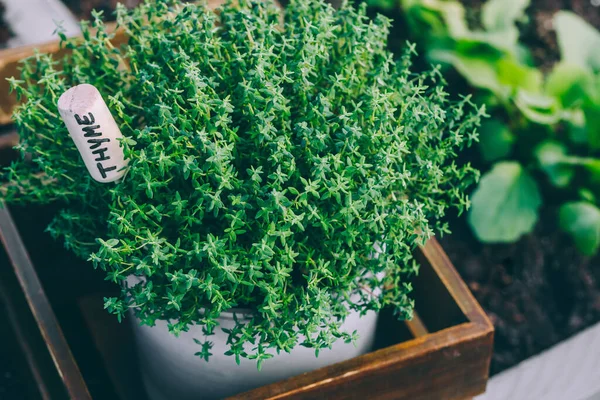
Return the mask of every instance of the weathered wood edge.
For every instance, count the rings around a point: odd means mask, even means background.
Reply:
[[[379,371],[391,369],[398,370],[413,365],[414,361],[426,357],[435,352],[450,349],[457,344],[485,339],[487,335],[482,335],[481,331],[474,323],[464,323],[433,334],[428,335],[375,351],[347,361],[307,373],[228,398],[230,400],[257,400],[261,399],[278,400],[323,398],[321,392],[338,386],[343,387],[345,391],[351,391],[352,381],[359,379],[367,379]],[[464,394],[472,396],[482,393],[485,389],[485,383],[471,392]],[[370,399],[384,398],[376,396],[376,388],[373,388]],[[355,393],[354,397],[350,394],[349,398],[356,398],[365,394]]]

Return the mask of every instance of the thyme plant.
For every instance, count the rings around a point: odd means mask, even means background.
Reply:
[[[456,164],[457,152],[474,140],[482,111],[474,109],[468,98],[450,101],[437,68],[425,74],[410,73],[410,47],[397,63],[386,49],[389,21],[381,16],[370,22],[363,7],[344,6],[338,11],[318,0],[293,0],[285,12],[269,2],[242,0],[213,12],[205,6],[165,1],[149,1],[134,10],[116,9],[117,23],[128,33],[128,43],[116,49],[98,13],[91,27],[82,22],[83,39],[62,39],[69,53],[59,60],[40,53],[23,63],[21,79],[11,79],[12,87],[24,101],[14,115],[21,137],[20,150],[33,156],[13,164],[5,173],[10,182],[3,196],[10,202],[64,203],[47,230],[65,246],[106,272],[107,278],[122,287],[121,297],[105,298],[105,308],[120,319],[132,308],[142,324],[153,325],[157,319],[168,320],[173,335],[199,324],[209,341],[199,341],[199,357],[209,359],[212,335],[221,313],[235,307],[252,308],[253,316],[228,331],[230,350],[225,354],[262,361],[299,344],[320,351],[338,339],[353,340],[356,334],[339,329],[348,312],[393,308],[400,319],[412,317],[411,278],[419,269],[411,254],[417,245],[448,227],[439,220],[450,206],[462,211],[469,205],[464,189],[479,176],[473,168]],[[98,184],[89,175],[56,110],[57,99],[67,88],[80,83],[94,84],[104,96],[123,132],[123,148],[131,169],[117,184]],[[130,274],[143,278],[135,286],[123,283]]]

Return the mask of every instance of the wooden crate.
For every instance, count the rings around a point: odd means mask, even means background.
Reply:
[[[0,279],[11,287],[22,289],[9,291],[12,314],[20,318],[7,318],[17,334],[29,368],[42,399],[105,399],[136,400],[145,398],[137,365],[131,329],[128,324],[120,324],[103,309],[103,296],[115,295],[113,286],[104,281],[103,273],[78,260],[43,232],[54,209],[32,207],[28,208],[11,208],[16,225],[8,209],[0,209],[0,238],[4,246],[0,251]],[[413,283],[417,314],[412,322],[398,322],[387,311],[382,313],[378,329],[376,350],[366,355],[279,382],[233,397],[239,399],[406,399],[414,400],[467,399],[483,392],[486,385],[492,349],[493,327],[454,269],[436,240],[432,240],[417,254],[422,264],[421,273]],[[4,78],[17,74],[17,65],[20,60],[33,54],[34,47],[0,51],[0,92],[7,93],[8,85]],[[0,129],[0,167],[14,156],[6,149],[17,143],[18,137],[9,126]],[[3,94],[0,98],[0,125],[8,124],[16,99]],[[60,55],[59,43],[54,42],[35,47],[42,51]],[[126,38],[118,32],[116,40],[121,41]],[[221,0],[210,0],[214,7]]]
[[[406,399],[414,400],[469,399],[485,390],[492,349],[493,327],[453,267],[436,240],[431,241],[417,253],[422,265],[420,274],[413,283],[417,317],[411,322],[398,322],[387,312],[383,312],[378,329],[376,350],[366,355],[300,375],[232,397],[236,399]],[[131,328],[127,323],[118,324],[115,318],[102,309],[103,296],[113,295],[114,287],[103,280],[103,273],[76,259],[42,231],[52,216],[53,210],[38,207],[20,208],[0,209],[0,236],[10,265],[0,264],[0,268],[10,269],[17,279],[49,353],[54,362],[54,375],[61,377],[66,393],[73,399],[114,399],[129,400],[145,398],[137,368]],[[49,376],[53,375],[46,365],[37,367]]]

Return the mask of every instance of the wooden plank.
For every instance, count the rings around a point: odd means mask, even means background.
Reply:
[[[73,356],[51,307],[47,297],[9,212],[4,203],[0,203],[0,239],[15,270],[15,274],[25,294],[29,306],[48,348],[56,367],[71,398],[85,400],[91,398],[78,366]]]
[[[387,399],[428,400],[433,399],[464,399],[483,392],[487,378],[487,355],[491,348],[491,335],[482,335],[478,327],[471,323],[450,328],[443,332],[429,335],[380,350],[340,363],[235,396],[229,399],[287,399]]]

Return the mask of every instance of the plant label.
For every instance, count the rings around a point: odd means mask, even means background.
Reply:
[[[82,84],[71,88],[61,95],[58,101],[59,112],[90,174],[94,180],[103,183],[113,182],[119,179],[125,174],[127,165],[119,139],[123,137],[121,132],[100,93],[92,84]]]

